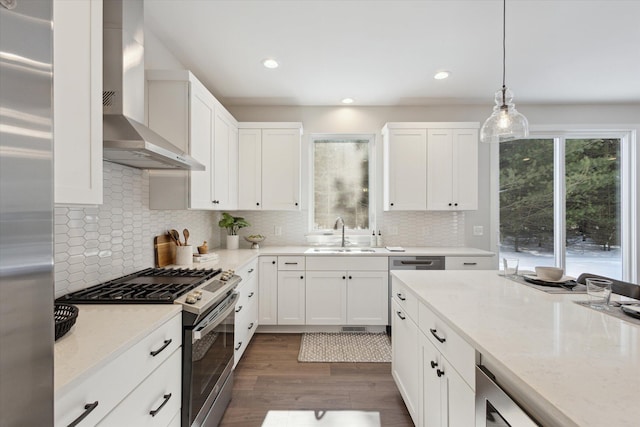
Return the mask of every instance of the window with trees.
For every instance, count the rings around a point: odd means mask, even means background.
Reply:
[[[332,229],[338,217],[343,218],[346,228],[353,230],[368,230],[370,222],[369,163],[373,136],[330,135],[312,136],[313,164],[313,230],[325,230]]]
[[[500,172],[499,200],[500,206],[500,257],[517,257],[520,261],[520,268],[530,270],[539,265],[555,265],[564,266],[567,274],[573,276],[588,272],[621,279],[623,275],[622,264],[621,234],[623,227],[621,216],[621,138],[589,138],[556,137],[515,141],[499,144]]]

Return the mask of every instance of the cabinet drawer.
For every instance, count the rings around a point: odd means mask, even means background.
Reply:
[[[140,427],[153,426],[163,427],[168,426],[175,414],[180,409],[181,403],[181,352],[178,348],[163,364],[148,377],[110,413],[97,425],[102,426],[123,426],[128,425]]]
[[[310,256],[306,257],[306,269],[316,271],[354,270],[367,271],[388,271],[388,257],[369,256],[367,257],[353,257],[349,255],[343,256]]]
[[[278,256],[278,270],[305,270],[305,256]]]
[[[418,316],[418,299],[400,280],[392,276],[392,298],[413,320],[417,322]]]
[[[241,277],[243,282],[249,281],[249,279],[253,277],[257,277],[258,260],[256,259],[244,265],[237,270],[235,273]]]
[[[445,257],[445,270],[492,270],[497,268],[493,264],[493,257]]]
[[[79,426],[87,426],[94,425],[100,420],[153,371],[159,366],[177,349],[181,347],[181,333],[182,327],[181,314],[178,314],[132,347],[110,362],[95,374],[87,378],[75,388],[66,393],[55,397],[55,426],[67,426],[85,412],[85,405],[98,402],[96,408],[85,418],[80,422]]]
[[[420,302],[419,307],[419,328],[448,361],[473,390],[475,390],[475,350],[447,324],[428,308]]]

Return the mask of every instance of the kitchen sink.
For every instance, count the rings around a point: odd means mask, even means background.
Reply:
[[[306,254],[356,254],[375,253],[376,249],[372,248],[360,247],[349,248],[339,247],[327,247],[325,248],[311,248],[305,251]]]

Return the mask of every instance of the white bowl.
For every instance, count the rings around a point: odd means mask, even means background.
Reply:
[[[535,267],[536,275],[539,279],[547,281],[558,281],[563,277],[564,271],[562,268],[552,267],[545,267],[541,266],[539,267]]]

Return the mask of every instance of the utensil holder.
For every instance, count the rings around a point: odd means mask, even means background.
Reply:
[[[190,245],[186,246],[176,246],[176,259],[175,263],[179,265],[191,265],[193,262],[193,247]]]

